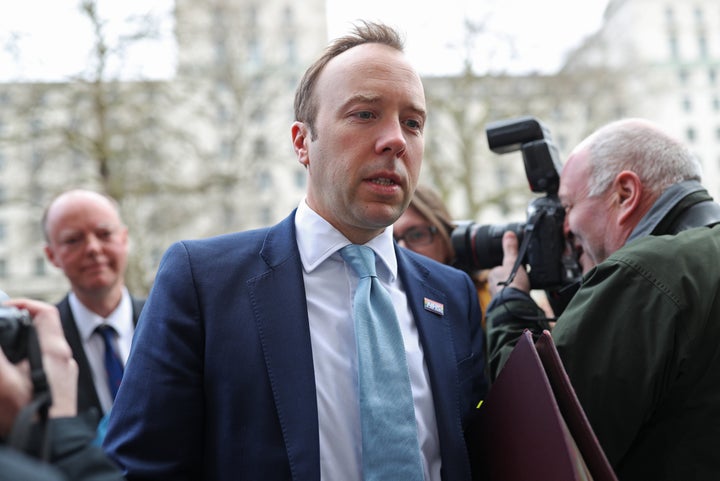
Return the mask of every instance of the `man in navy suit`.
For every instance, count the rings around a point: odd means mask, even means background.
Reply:
[[[486,393],[485,356],[477,296],[470,278],[462,272],[396,246],[391,226],[409,204],[418,180],[424,147],[425,101],[421,79],[405,58],[398,33],[382,24],[362,23],[349,35],[336,40],[306,72],[296,93],[292,138],[298,161],[308,169],[307,196],[290,216],[273,227],[208,239],[176,243],[166,252],[141,317],[126,373],[110,418],[105,450],[125,470],[128,480],[363,480],[357,358],[352,310],[353,286],[358,279],[337,251],[349,244],[362,244],[373,249],[379,278],[391,295],[401,328],[411,384],[422,470],[426,481],[473,479],[478,406]]]

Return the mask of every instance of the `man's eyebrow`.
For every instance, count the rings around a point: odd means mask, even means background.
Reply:
[[[427,112],[424,108],[415,106],[411,106],[410,109],[425,120],[427,116]]]

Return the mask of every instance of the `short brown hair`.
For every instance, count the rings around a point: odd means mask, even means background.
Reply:
[[[312,138],[316,137],[314,126],[318,109],[317,101],[313,94],[319,75],[331,60],[342,53],[354,47],[369,43],[377,43],[389,46],[401,52],[404,52],[404,41],[396,30],[384,24],[361,21],[361,23],[354,26],[353,32],[345,36],[335,39],[325,50],[322,56],[315,61],[306,71],[296,91],[294,103],[295,120],[304,122],[310,130]]]

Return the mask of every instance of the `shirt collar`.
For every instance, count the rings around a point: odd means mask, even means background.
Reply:
[[[310,273],[329,257],[333,255],[343,247],[351,243],[347,238],[322,217],[308,206],[305,199],[300,202],[295,216],[296,238],[301,259],[305,271]],[[390,280],[394,282],[397,277],[397,259],[395,253],[392,226],[389,226],[379,235],[369,241],[365,245],[372,248],[386,270]]]
[[[109,316],[105,318],[89,310],[77,297],[72,291],[69,295],[69,303],[81,338],[86,341],[91,337],[98,326],[106,324],[112,326],[118,333],[125,332],[125,327],[123,324],[123,319],[132,319],[132,305],[129,293],[124,286],[121,300],[117,307]]]

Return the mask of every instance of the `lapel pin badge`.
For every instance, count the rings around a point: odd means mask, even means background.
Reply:
[[[442,303],[432,300],[428,298],[424,298],[424,309],[434,313],[441,316],[444,315],[444,306]]]

